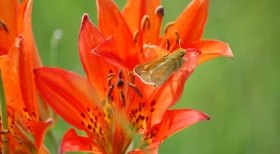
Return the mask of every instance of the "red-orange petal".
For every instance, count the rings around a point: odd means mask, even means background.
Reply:
[[[153,44],[157,43],[159,36],[163,14],[156,13],[156,10],[159,5],[160,7],[160,0],[128,0],[128,1],[123,11],[123,16],[127,23],[132,33],[134,33],[138,30],[141,29],[141,22],[144,15],[147,15],[149,18],[149,29],[146,33],[145,42],[148,44]],[[163,13],[165,12],[161,12],[159,13]]]
[[[7,54],[10,47],[14,42],[15,38],[17,34],[17,30],[16,25],[17,27],[17,20],[16,22],[17,17],[18,1],[19,0],[0,0],[0,55]]]
[[[30,126],[28,127],[32,128],[33,132],[35,146],[38,151],[39,154],[40,154],[40,151],[45,151],[43,144],[45,135],[47,131],[47,130],[52,123],[53,121],[50,119],[44,122],[39,122],[31,121],[26,123],[26,126]]]
[[[19,57],[18,61],[19,65],[19,70],[18,79],[19,77],[21,91],[24,104],[26,108],[29,113],[35,113],[36,118],[39,118],[37,102],[37,97],[35,89],[34,76],[33,72],[32,59],[27,42],[20,36],[19,39],[20,43],[19,44]]]
[[[35,70],[35,81],[38,88],[40,94],[43,98],[54,110],[57,113],[66,121],[80,129],[87,130],[86,126],[82,124],[82,118],[86,116],[83,115],[88,113],[87,108],[92,109],[95,107],[100,108],[99,100],[95,100],[97,99],[96,93],[90,85],[89,81],[86,79],[81,77],[75,73],[56,68],[49,68],[45,67],[41,68]],[[98,119],[101,121],[103,119]]]
[[[22,110],[24,106],[24,103],[22,99],[21,89],[20,85],[19,70],[18,72],[19,64],[19,60],[18,62],[19,56],[19,42],[17,42],[12,45],[7,55],[1,56],[1,67],[0,65],[2,78],[3,85],[5,92],[6,101],[8,106],[12,107],[13,109]]]
[[[190,47],[190,44],[200,40],[202,36],[204,28],[207,18],[208,14],[208,10],[209,0],[192,0],[192,1],[188,6],[176,20],[174,25],[171,27],[169,29],[164,37],[165,39],[162,40],[162,44],[160,45],[164,46],[166,42],[167,37],[170,41],[174,41],[178,38],[175,37],[177,37],[175,33],[178,32],[180,36],[181,42],[181,46],[182,48],[186,48]],[[172,49],[170,50],[174,50],[176,49]]]
[[[123,10],[123,16],[132,33],[133,33],[140,28],[141,22],[143,16],[146,15],[151,16],[149,15],[155,14],[155,11],[156,7],[160,5],[160,0],[128,0]]]
[[[64,154],[66,152],[93,152],[97,154],[101,154],[103,153],[100,149],[95,143],[94,145],[93,139],[89,137],[86,137],[78,136],[75,130],[73,129],[71,129],[67,131],[62,140],[61,145],[59,151],[60,154]]]
[[[92,23],[89,18],[87,14],[86,13],[83,17],[81,28],[79,36],[79,48],[80,56],[83,66],[84,70],[86,73],[88,78],[98,94],[99,98],[105,98],[106,94],[106,91],[104,91],[108,74],[110,69],[105,61],[101,58],[92,53],[93,49],[94,49],[106,40],[105,38],[97,28]]]
[[[32,12],[33,0],[24,0],[21,4],[18,13],[17,27],[18,35],[21,34],[22,34],[24,38],[28,45],[29,46],[26,46],[27,51],[30,56],[32,60],[32,67],[34,68],[39,67],[42,65],[41,62],[37,49],[33,35],[32,28]]]
[[[198,64],[200,64],[204,62],[217,57],[224,56],[228,57],[233,58],[233,54],[228,44],[224,42],[217,40],[202,40],[192,45],[192,47],[193,47],[201,51],[202,54],[200,55],[198,60]]]
[[[98,27],[103,34],[107,37],[112,37],[113,42],[115,47],[111,50],[114,50],[114,54],[119,56],[122,60],[127,61],[129,61],[129,63],[132,67],[136,65],[137,64],[138,56],[138,52],[134,42],[133,41],[133,37],[122,15],[118,9],[115,3],[111,0],[97,0],[98,12]]]
[[[156,128],[156,136],[153,140],[153,142],[160,142],[167,138],[168,137],[184,128],[188,127],[200,121],[205,120],[209,120],[209,119],[208,115],[205,114],[196,110],[188,109],[179,109],[175,110],[170,110],[166,112],[162,120],[159,124],[154,127],[155,130]]]

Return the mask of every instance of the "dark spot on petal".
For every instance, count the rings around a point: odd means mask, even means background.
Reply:
[[[151,107],[155,106],[156,102],[157,101],[153,100],[150,105],[151,105]]]
[[[82,118],[85,118],[85,114],[83,113],[80,114]]]

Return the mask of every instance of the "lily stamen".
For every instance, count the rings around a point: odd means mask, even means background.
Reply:
[[[107,76],[107,85],[110,86],[111,84],[112,79],[117,75],[114,73],[109,73]]]
[[[176,31],[175,30],[176,40],[176,45],[178,45],[181,49],[181,45],[180,42],[181,44],[180,34]]]
[[[164,34],[167,34],[169,30],[173,25],[174,27],[175,22],[169,22],[165,25],[164,30]]]
[[[164,16],[164,7],[161,5],[157,7],[155,11],[155,15],[156,14],[162,17]]]
[[[140,90],[139,90],[135,84],[128,82],[127,85],[131,87],[134,91],[135,92],[141,97],[143,97],[143,95]]]
[[[149,30],[150,28],[150,20],[148,15],[144,15],[141,22],[141,29],[144,30]]]
[[[138,39],[139,31],[140,30],[135,31],[133,35],[133,39],[134,43],[137,43]]]

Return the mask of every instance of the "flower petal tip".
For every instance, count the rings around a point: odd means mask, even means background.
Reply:
[[[227,49],[224,55],[227,57],[229,57],[231,59],[235,58],[234,57],[234,55],[228,43],[225,43],[225,45],[227,48]]]
[[[200,116],[201,120],[211,120],[211,119],[208,114],[201,112],[200,111],[201,116],[200,114],[201,118]]]
[[[89,19],[89,15],[86,13],[84,13],[82,17],[82,21],[90,20]]]

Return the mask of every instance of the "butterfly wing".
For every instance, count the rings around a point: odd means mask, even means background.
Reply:
[[[155,69],[159,66],[163,64],[166,60],[166,57],[169,55],[165,55],[167,56],[164,56],[156,60],[142,64],[135,67],[133,71],[134,71],[137,76],[145,83],[147,84],[151,84],[154,85],[154,84],[151,79],[151,74],[152,74],[154,69]]]
[[[155,85],[156,86],[162,85],[172,74],[176,69],[177,66],[175,61],[171,60],[166,60],[164,64],[162,64],[155,68],[151,74],[151,80]]]

